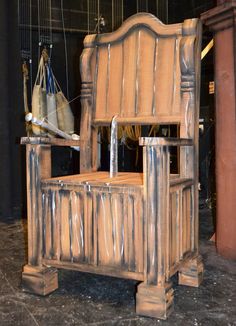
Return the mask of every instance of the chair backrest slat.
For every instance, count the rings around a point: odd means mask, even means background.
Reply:
[[[140,13],[131,17],[116,31],[112,33],[86,36],[84,44],[85,49],[82,55],[81,63],[82,83],[91,83],[91,91],[90,108],[88,121],[90,125],[110,124],[113,116],[117,115],[121,119],[126,119],[131,123],[163,123],[170,124],[177,123],[181,125],[180,132],[182,137],[195,137],[195,118],[199,103],[198,97],[199,93],[199,66],[195,64],[200,54],[199,33],[200,35],[199,21],[195,19],[185,20],[183,24],[164,25],[153,15],[145,13]],[[82,91],[82,110],[88,106],[83,100],[84,93]],[[84,118],[84,112],[81,117]]]

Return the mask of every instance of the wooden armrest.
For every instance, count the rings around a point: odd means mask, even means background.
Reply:
[[[139,140],[139,145],[144,146],[191,146],[194,144],[192,139],[184,138],[179,138],[155,137],[141,137]]]
[[[43,145],[60,146],[73,146],[78,147],[80,144],[80,140],[65,139],[57,138],[39,137],[22,137],[21,140],[21,144],[27,145],[25,144],[38,145]]]

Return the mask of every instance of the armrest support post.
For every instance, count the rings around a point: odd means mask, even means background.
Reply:
[[[42,238],[43,234],[42,225],[42,200],[41,186],[40,184],[42,179],[51,177],[51,146],[47,145],[38,145],[26,144],[26,153],[27,195],[27,208],[28,230],[28,264],[34,266],[41,266],[42,250]]]
[[[169,146],[150,146],[148,145],[143,147],[143,161],[144,183],[144,198],[146,214],[147,218],[145,232],[145,237],[147,250],[147,254],[145,258],[145,267],[147,283],[159,286],[164,286],[166,278],[165,272],[166,268],[166,264],[168,264],[169,246],[168,240],[169,208],[169,169],[170,163]]]

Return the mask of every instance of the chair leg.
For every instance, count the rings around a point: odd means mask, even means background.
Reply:
[[[204,268],[202,261],[202,257],[199,255],[187,261],[183,264],[179,271],[179,284],[188,286],[197,287],[201,284],[203,278],[203,274]]]
[[[141,283],[137,288],[136,299],[136,313],[140,315],[157,318],[162,319],[166,319],[173,309],[173,305],[174,291],[171,283],[166,283],[163,287],[161,286],[149,285],[145,283]]]
[[[58,278],[57,269],[50,267],[46,267],[42,266],[42,267],[37,266],[25,265],[23,269],[22,276],[22,287],[24,291],[40,295],[45,296],[49,294],[58,288]]]

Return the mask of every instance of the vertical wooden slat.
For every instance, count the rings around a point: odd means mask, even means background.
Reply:
[[[104,265],[109,265],[113,260],[113,248],[112,225],[112,217],[110,199],[110,195],[111,194],[103,192],[99,193],[99,199],[97,204],[98,206],[98,256],[99,264]]]
[[[180,207],[179,209],[180,203],[180,195],[178,190],[175,195],[176,205],[176,224],[175,226],[176,240],[175,244],[176,248],[176,255],[175,262],[177,263],[180,259]]]
[[[43,193],[42,198],[42,204],[43,208],[42,210],[43,230],[43,253],[45,258],[50,259],[51,257],[52,234],[51,225],[51,220],[52,216],[51,211],[52,205],[51,194],[51,190],[47,190]]]
[[[83,261],[84,259],[84,219],[83,202],[83,198],[82,194],[74,191],[72,191],[71,194],[71,198],[72,220],[72,228],[71,241],[72,239],[71,245],[73,257],[73,261],[78,262]]]
[[[135,114],[135,100],[136,78],[136,72],[137,38],[137,31],[130,33],[130,35],[124,39],[124,63],[123,86],[123,90],[122,107],[121,116],[129,117],[133,117]]]
[[[186,191],[186,215],[187,223],[186,221],[187,233],[187,240],[186,238],[187,246],[187,250],[190,250],[191,248],[191,194],[190,189],[189,187]]]
[[[159,37],[155,38],[154,55],[154,71],[153,82],[152,89],[153,87],[152,104],[152,115],[155,116],[156,114],[157,109],[156,106],[156,89],[157,67],[158,49],[158,45]]]
[[[135,225],[133,226],[135,227],[134,232],[134,247],[135,261],[135,271],[139,272],[143,272],[143,203],[142,196],[139,195],[141,194],[135,193],[134,198],[134,221]]]
[[[183,246],[183,253],[185,253],[187,249],[187,222],[188,224],[187,217],[187,201],[186,190],[183,190],[183,201],[182,222],[183,220],[182,225],[183,229],[182,230]]]
[[[135,69],[136,71],[135,88],[135,100],[134,115],[132,116],[136,117],[138,113],[139,103],[138,104],[139,98],[139,92],[140,90],[139,85],[139,81],[140,59],[140,44],[141,30],[138,30],[136,36],[137,39],[136,44],[136,65]]]
[[[180,37],[176,37],[175,42],[175,47],[173,69],[173,74],[172,97],[172,113],[175,115],[181,114],[181,109],[180,105],[181,101],[180,90],[180,78],[181,80],[180,65],[179,58],[180,54],[179,51]]]
[[[174,79],[173,72],[175,60],[175,38],[159,38],[158,45],[156,49],[156,55],[157,53],[156,61],[157,69],[156,67],[157,72],[157,76],[155,79],[155,87],[156,91],[155,93],[156,97],[155,101],[156,105],[156,114],[163,115],[167,116],[172,114],[172,99],[173,99],[172,95],[174,87],[173,86]]]
[[[125,194],[123,196],[123,211],[124,215],[123,219],[124,223],[124,259],[123,257],[124,262],[124,266],[128,271],[129,261],[129,235],[128,222],[129,220],[128,215],[129,217],[128,210],[128,204],[129,206],[128,196],[129,195]]]
[[[93,224],[93,200],[90,188],[90,186],[86,185],[83,190],[84,194],[84,201],[83,199],[84,205],[84,212],[85,220],[84,218],[85,238],[85,256],[86,262],[91,263],[95,262],[94,261],[94,245]]]
[[[111,199],[112,222],[113,224],[112,232],[114,241],[113,247],[114,251],[114,264],[119,265],[121,265],[123,255],[124,245],[123,224],[124,223],[123,218],[123,198],[121,194],[117,193],[113,193]]]
[[[94,264],[97,265],[98,265],[98,252],[99,248],[98,239],[98,213],[99,203],[98,205],[99,199],[99,193],[95,190],[94,190],[92,195],[93,207],[92,220],[93,218],[93,246],[94,260]]]
[[[144,116],[152,116],[153,107],[153,89],[154,73],[155,49],[155,40],[154,36],[152,32],[147,30],[148,29],[144,29],[139,32],[139,54],[137,54],[138,58],[138,64],[137,71],[138,69],[137,78],[137,115]]]
[[[107,115],[111,118],[115,115],[120,114],[121,109],[122,91],[122,83],[123,61],[123,49],[121,41],[120,43],[116,43],[110,47],[110,51],[109,56],[110,57],[109,64],[108,78],[107,99]]]
[[[171,256],[167,257],[169,259],[169,263],[171,266],[174,262],[175,251],[174,236],[173,221],[175,217],[174,214],[175,214],[175,210],[174,195],[172,192],[170,195],[170,208],[169,213],[170,217],[169,230],[170,235],[169,239],[170,255]]]
[[[198,238],[195,233],[195,229],[196,225],[198,225],[198,221],[195,221],[194,203],[194,186],[192,186],[191,189],[191,203],[190,210],[191,228],[191,250],[194,251],[197,249],[198,245]],[[198,231],[198,226],[197,228]]]
[[[102,63],[98,65],[96,89],[96,115],[95,113],[96,118],[106,117],[107,107],[107,91],[108,79],[107,81],[108,76],[108,72],[109,66],[108,67],[109,59],[109,54],[107,46],[102,46],[104,47],[99,47],[98,52],[98,62]]]
[[[70,223],[70,191],[61,190],[59,191],[60,195],[60,217],[61,237],[61,260],[68,261],[71,259],[71,244]]]
[[[128,261],[129,271],[134,271],[135,269],[135,245],[134,241],[135,237],[135,231],[136,223],[134,213],[134,200],[133,195],[128,195],[128,239]]]
[[[52,258],[55,259],[59,259],[60,255],[59,251],[60,247],[59,243],[59,218],[58,220],[59,215],[59,211],[60,211],[59,207],[58,192],[57,190],[52,190],[52,213],[51,217],[52,233]]]
[[[179,259],[182,259],[183,257],[183,191],[181,188],[179,191],[178,201],[179,207],[179,234],[178,239],[179,237]]]

